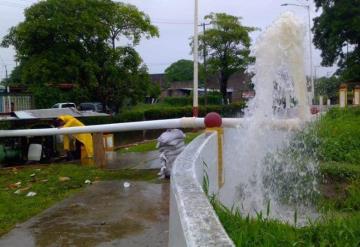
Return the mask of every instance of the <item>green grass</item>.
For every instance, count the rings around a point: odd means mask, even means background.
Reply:
[[[305,227],[295,227],[275,220],[271,220],[259,214],[257,218],[253,219],[242,215],[239,211],[235,210],[231,211],[217,202],[213,200],[212,203],[216,212],[226,231],[236,246],[312,246],[339,246],[337,247],[349,246],[358,247],[360,243],[360,212],[349,215],[333,215],[330,217],[326,217],[318,222],[309,225]]]
[[[349,108],[345,109],[335,108],[330,110],[325,116],[321,118],[316,127],[318,132],[319,144],[317,151],[320,159],[324,161],[328,161],[345,162],[360,165],[360,106],[355,108]]]
[[[121,153],[138,152],[147,152],[156,150],[156,146],[157,142],[156,140],[151,140],[142,143],[133,145],[128,147],[126,147],[119,149],[120,154]],[[189,143],[199,135],[203,132],[201,131],[197,132],[187,132],[186,135],[185,142],[186,144]]]
[[[50,206],[87,186],[84,182],[88,179],[92,181],[111,180],[140,180],[151,181],[157,178],[156,171],[149,170],[149,171],[130,170],[110,171],[98,169],[93,167],[89,167],[70,164],[58,164],[54,165],[32,167],[26,167],[19,169],[0,169],[0,236],[12,229],[16,224],[24,221],[39,213]],[[32,197],[25,197],[30,190],[38,194]],[[13,188],[9,186],[18,182],[21,182],[21,187],[17,188]],[[70,180],[63,182],[59,181],[59,177],[69,177]],[[13,193],[18,189],[23,189],[29,188],[20,194]],[[36,175],[31,177],[32,173]]]
[[[321,173],[328,177],[330,177],[335,180],[346,181],[344,180],[360,179],[360,165],[356,164],[340,162],[322,162],[320,165],[320,169]]]

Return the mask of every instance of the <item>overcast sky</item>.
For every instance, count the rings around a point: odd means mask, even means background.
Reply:
[[[123,2],[130,3],[137,6],[141,10],[150,15],[153,22],[160,29],[160,38],[156,38],[149,40],[143,40],[136,48],[149,68],[150,73],[161,73],[172,63],[180,59],[192,59],[190,52],[189,39],[193,34],[194,0],[124,0]],[[308,4],[307,0],[199,0],[199,22],[201,22],[206,14],[213,12],[224,12],[233,15],[242,17],[242,24],[244,25],[257,27],[264,30],[283,12],[288,10],[293,11],[307,26],[307,10],[301,7],[291,6],[279,6],[284,3],[303,4]],[[0,38],[6,35],[10,27],[15,25],[24,20],[23,9],[38,1],[34,0],[0,0]],[[0,48],[0,80],[5,77],[5,64],[9,73],[15,65],[13,48],[8,49]],[[317,75],[326,75],[335,70],[332,68],[324,68],[316,67]],[[314,66],[318,66],[321,62],[320,51],[315,50],[313,56],[314,62]],[[310,0],[311,6],[311,17],[318,15],[312,1]],[[254,44],[261,31],[252,33],[251,36]],[[308,54],[305,58],[309,58]]]

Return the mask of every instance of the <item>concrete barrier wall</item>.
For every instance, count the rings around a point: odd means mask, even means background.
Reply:
[[[217,132],[206,133],[198,137],[188,145],[184,151],[180,154],[174,164],[171,180],[170,213],[169,246],[174,247],[182,247],[187,246],[191,247],[200,246],[234,246],[231,240],[226,233],[221,224],[209,201],[207,196],[204,192],[202,185],[203,185],[204,177],[208,176],[209,180],[209,194],[216,194],[218,191],[217,178],[218,154]]]

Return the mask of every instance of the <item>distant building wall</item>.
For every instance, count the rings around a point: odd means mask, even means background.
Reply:
[[[0,97],[0,113],[5,113],[22,110],[28,110],[32,109],[32,97],[29,95],[19,95],[5,94],[1,94]]]
[[[182,91],[182,89],[187,88],[193,88],[193,81],[178,81],[170,83],[168,88],[165,87],[165,83],[164,74],[153,74],[151,76],[152,82],[159,85],[163,89],[160,97],[164,97],[185,96],[190,93]],[[243,92],[248,92],[253,90],[249,87],[249,83],[251,79],[249,75],[241,72],[237,72],[230,77],[228,81],[228,88],[231,92],[231,101],[235,102],[243,100]],[[218,76],[209,76],[207,83],[207,89],[219,90],[219,80]]]

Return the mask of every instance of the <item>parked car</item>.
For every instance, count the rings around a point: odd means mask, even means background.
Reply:
[[[76,108],[76,104],[74,103],[68,102],[64,102],[66,103],[58,103],[52,106],[52,108],[72,108],[70,107]]]
[[[83,103],[80,103],[79,108],[80,111],[89,111],[100,112],[104,112],[104,108],[102,103],[98,102],[87,102]]]

